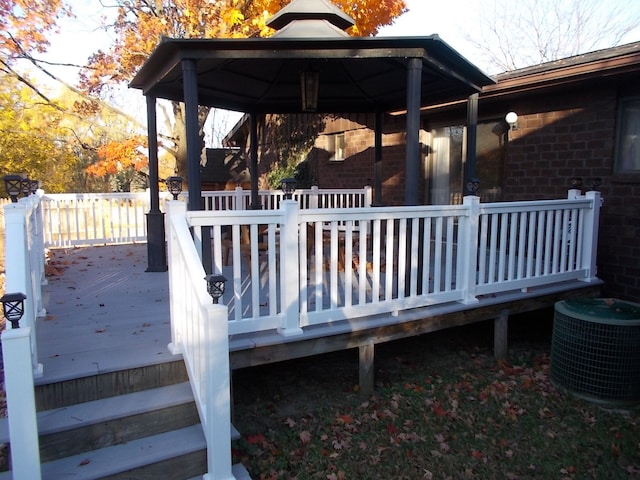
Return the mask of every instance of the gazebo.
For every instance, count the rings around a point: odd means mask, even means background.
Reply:
[[[384,113],[406,111],[405,204],[418,205],[418,182],[420,167],[419,131],[421,107],[469,98],[469,123],[472,128],[475,121],[475,94],[493,81],[436,35],[424,37],[351,37],[344,31],[354,24],[353,20],[328,0],[294,0],[269,20],[268,25],[278,31],[271,38],[225,39],[163,39],[129,85],[142,91],[147,100],[151,201],[151,208],[147,217],[148,227],[149,271],[166,270],[164,247],[164,218],[159,208],[156,99],[184,102],[186,119],[189,210],[200,210],[200,157],[202,147],[198,132],[198,106],[223,108],[247,113],[250,119],[250,165],[253,206],[258,204],[257,149],[257,120],[259,115],[269,113],[293,113],[313,111],[320,113],[374,113],[376,117],[374,191],[380,192],[382,152],[382,122]],[[466,176],[472,176],[474,161],[470,159]],[[474,155],[473,138],[469,138],[469,152]]]

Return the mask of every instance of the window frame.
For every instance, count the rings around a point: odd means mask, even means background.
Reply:
[[[630,176],[634,181],[640,181],[640,158],[639,156],[637,168],[623,168],[622,154],[623,152],[622,143],[625,136],[627,124],[625,117],[625,112],[629,105],[636,104],[640,115],[640,96],[628,96],[620,99],[618,103],[617,119],[615,137],[615,143],[613,163],[613,174],[619,178],[625,178],[628,180]],[[638,138],[636,141],[640,150],[640,131],[638,131]],[[638,123],[640,126],[640,117]]]

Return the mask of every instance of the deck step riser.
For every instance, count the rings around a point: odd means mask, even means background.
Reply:
[[[184,404],[131,416],[123,417],[62,432],[46,435],[40,437],[40,449],[41,461],[45,462],[78,454],[84,452],[124,443],[137,439],[182,428],[199,423],[200,421],[195,402]]]
[[[196,476],[201,478],[207,471],[207,458],[206,449],[202,450],[168,460],[132,470],[101,478],[100,480],[156,480],[160,479],[167,480],[184,480]]]
[[[131,369],[101,374],[44,385],[37,385],[35,391],[37,411],[49,410],[77,404],[165,386],[188,381],[188,376],[183,361],[167,362]]]

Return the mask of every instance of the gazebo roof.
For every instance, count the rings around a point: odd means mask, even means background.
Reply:
[[[420,105],[424,106],[463,98],[494,82],[436,35],[425,37],[354,37],[292,38],[286,35],[269,38],[229,39],[163,39],[131,82],[130,87],[141,89],[145,95],[182,102],[184,95],[182,60],[195,60],[197,66],[198,104],[245,112],[266,113],[288,113],[301,111],[300,86],[300,73],[310,69],[319,72],[318,112],[331,113],[366,112],[379,111],[386,112],[406,109],[407,102],[407,75],[409,60],[419,58],[422,64]],[[311,19],[304,22],[326,22],[326,20]],[[295,23],[290,23],[283,28],[295,27]]]

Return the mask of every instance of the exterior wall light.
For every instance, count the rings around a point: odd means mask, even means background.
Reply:
[[[510,130],[516,130],[519,128],[518,123],[518,116],[515,112],[511,111],[506,114],[505,119],[510,128]]]
[[[223,295],[225,288],[225,283],[227,280],[223,275],[217,274],[210,274],[205,277],[207,284],[207,291],[212,298],[213,304],[219,304],[219,298]]]
[[[22,178],[20,175],[11,174],[13,175],[4,175],[5,190],[10,197],[12,202],[16,203],[21,192]]]
[[[285,178],[281,180],[281,188],[284,194],[285,200],[291,200],[294,191],[296,187],[296,182],[295,178]]]
[[[319,91],[319,72],[312,70],[307,70],[302,72],[300,76],[301,84],[301,93],[302,103],[301,107],[303,112],[313,112],[317,111]]]
[[[182,191],[182,185],[183,179],[179,176],[171,176],[166,179],[166,183],[168,191],[172,194],[174,200],[178,200],[178,197]]]
[[[3,314],[6,320],[8,320],[11,324],[12,329],[19,329],[19,322],[24,313],[24,300],[27,298],[25,294],[21,293],[10,293],[2,296],[0,300],[3,306]]]

